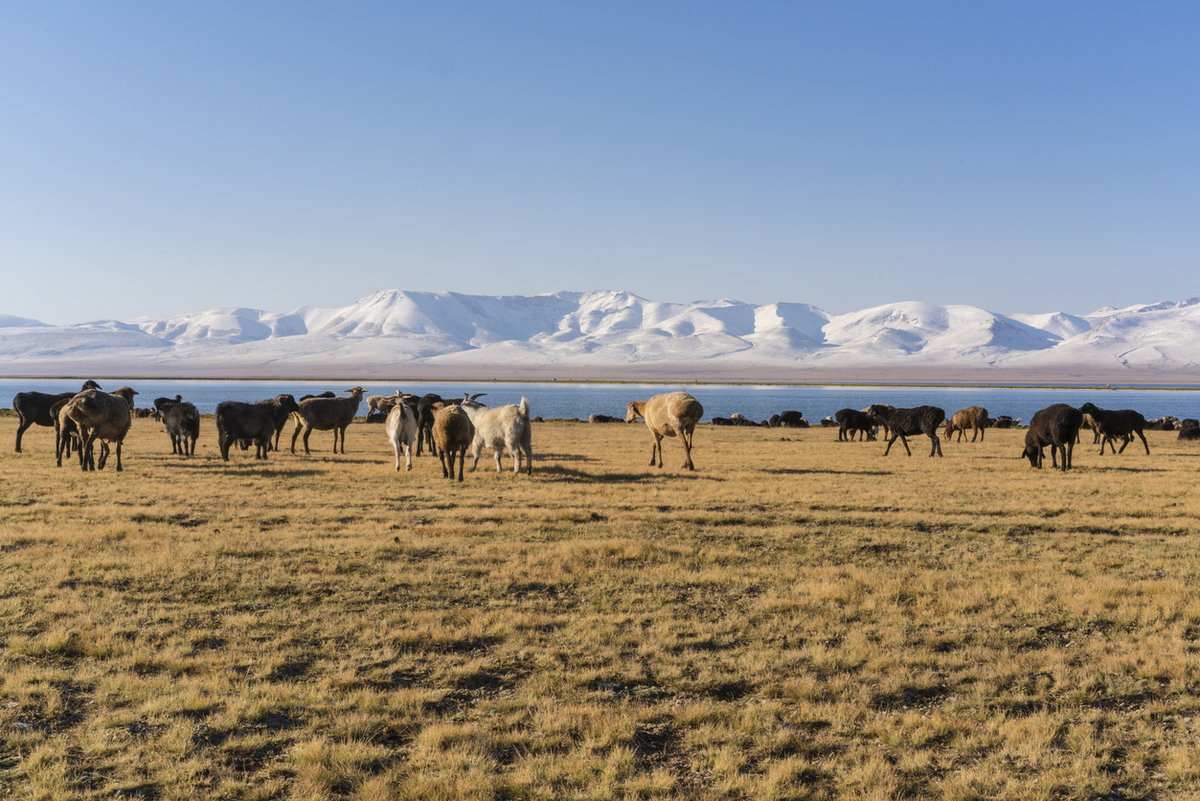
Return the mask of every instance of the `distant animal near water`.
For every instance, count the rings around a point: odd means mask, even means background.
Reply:
[[[629,423],[639,418],[644,419],[654,438],[650,465],[662,467],[661,441],[664,436],[678,436],[685,450],[684,467],[689,470],[695,470],[691,455],[694,427],[703,415],[703,407],[691,394],[681,391],[652,396],[648,401],[633,401],[628,404],[625,420]]]

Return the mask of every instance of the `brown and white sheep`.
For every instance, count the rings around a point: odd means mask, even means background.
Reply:
[[[346,428],[352,423],[362,399],[364,391],[362,387],[357,386],[348,390],[349,397],[327,398],[314,397],[300,402],[298,414],[299,420],[292,437],[291,451],[295,453],[296,440],[303,428],[303,441],[306,455],[310,453],[309,446],[309,437],[312,430],[334,430],[334,453],[338,453],[339,439],[341,443],[341,453],[345,454],[344,441]]]
[[[988,414],[985,408],[973,405],[956,412],[947,420],[944,435],[947,442],[951,441],[951,437],[956,431],[958,435],[957,441],[961,442],[965,431],[970,428],[973,432],[971,442],[975,442],[977,436],[982,442],[988,419]]]
[[[467,448],[471,446],[475,432],[474,427],[468,414],[458,404],[449,404],[435,411],[431,430],[434,446],[442,466],[444,477],[453,479],[455,456],[459,458],[458,481],[462,482]]]
[[[625,420],[629,423],[639,418],[644,420],[654,439],[650,465],[662,467],[661,441],[664,436],[678,436],[685,450],[684,468],[695,470],[691,455],[694,427],[703,415],[703,407],[690,393],[679,391],[652,396],[648,401],[633,401],[628,404]]]

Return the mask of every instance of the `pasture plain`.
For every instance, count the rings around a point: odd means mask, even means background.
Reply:
[[[610,799],[1165,799],[1197,797],[1200,779],[1200,503],[1196,492],[1200,447],[1149,431],[1152,452],[1099,457],[1091,444],[1078,447],[1073,472],[1037,471],[1018,458],[1024,431],[989,431],[984,444],[944,444],[945,459],[930,459],[924,437],[884,459],[882,443],[838,443],[833,429],[781,430],[697,427],[694,474],[682,470],[679,442],[665,440],[664,470],[648,468],[651,440],[643,424],[535,423],[533,477],[481,468],[461,485],[443,480],[434,458],[420,457],[411,473],[395,473],[381,425],[353,424],[344,456],[330,454],[331,434],[314,433],[312,457],[275,452],[265,465],[240,452],[222,464],[208,417],[195,458],[172,457],[161,425],[135,419],[122,474],[55,467],[48,429],[29,430],[23,455],[12,454],[15,417],[0,420],[0,796],[43,799]]]

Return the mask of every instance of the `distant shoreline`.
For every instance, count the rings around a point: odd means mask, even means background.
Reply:
[[[224,375],[142,374],[112,371],[92,373],[83,372],[54,374],[0,374],[0,380],[98,380],[231,382],[236,381],[371,382],[407,383],[543,384],[616,385],[675,384],[694,386],[848,387],[1036,389],[1097,390],[1195,391],[1200,388],[1200,378],[1193,383],[1173,382],[1158,383],[1144,382],[1132,383],[1086,380],[1066,382],[1001,380],[994,381],[921,379],[907,380],[864,379],[840,380],[835,378],[800,380],[708,377],[704,378],[682,378],[678,376],[648,376],[619,378],[597,377],[499,377],[483,378],[461,375],[432,376],[327,374],[295,375]]]

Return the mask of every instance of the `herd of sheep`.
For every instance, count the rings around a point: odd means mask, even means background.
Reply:
[[[418,456],[425,449],[438,456],[444,477],[462,481],[467,451],[471,451],[474,471],[484,448],[492,449],[498,473],[505,453],[513,459],[513,472],[533,474],[529,401],[492,408],[477,401],[481,394],[446,399],[434,394],[410,395],[397,392],[390,396],[368,396],[367,420],[386,415],[384,432],[395,453],[395,469],[400,471],[401,455],[411,471],[414,445]],[[103,469],[114,445],[117,471],[122,470],[121,445],[130,428],[136,392],[128,386],[107,393],[89,379],[77,393],[18,392],[12,403],[19,418],[15,451],[20,452],[23,433],[33,424],[55,428],[56,460],[61,467],[63,454],[77,453],[82,470]],[[306,455],[312,430],[334,431],[334,452],[345,452],[345,430],[357,416],[365,390],[356,385],[343,398],[329,392],[296,400],[288,393],[254,403],[227,400],[218,404],[214,415],[221,458],[227,462],[234,443],[244,450],[253,445],[258,459],[279,448],[279,438],[288,420],[296,420],[290,451],[302,435]],[[1200,439],[1200,423],[1196,419],[1148,421],[1134,410],[1103,410],[1088,402],[1078,409],[1059,402],[1037,412],[1030,421],[1022,457],[1040,469],[1046,446],[1051,448],[1052,465],[1067,471],[1081,428],[1091,429],[1103,455],[1107,446],[1118,454],[1137,436],[1150,454],[1144,431],[1147,427],[1179,427],[1181,439]],[[948,417],[939,406],[897,407],[875,403],[863,410],[843,409],[821,423],[838,427],[838,440],[874,440],[881,429],[888,440],[884,456],[898,438],[910,456],[907,437],[922,434],[931,438],[930,456],[942,456],[939,428],[948,440],[956,432],[960,442],[967,429],[982,441],[986,427],[1011,427],[1021,420],[1003,417],[992,419],[983,407],[971,406]],[[662,467],[662,438],[678,437],[684,449],[684,468],[694,470],[691,454],[694,429],[704,414],[703,406],[690,393],[679,391],[628,403],[625,421],[644,420],[653,437],[650,465]],[[193,455],[201,416],[194,405],[177,397],[155,399],[153,413],[162,422],[172,444],[172,454]],[[785,412],[769,421],[776,425],[808,426],[800,412]],[[729,418],[713,418],[714,424],[757,425],[736,414]],[[95,443],[100,442],[100,458],[94,458]]]

